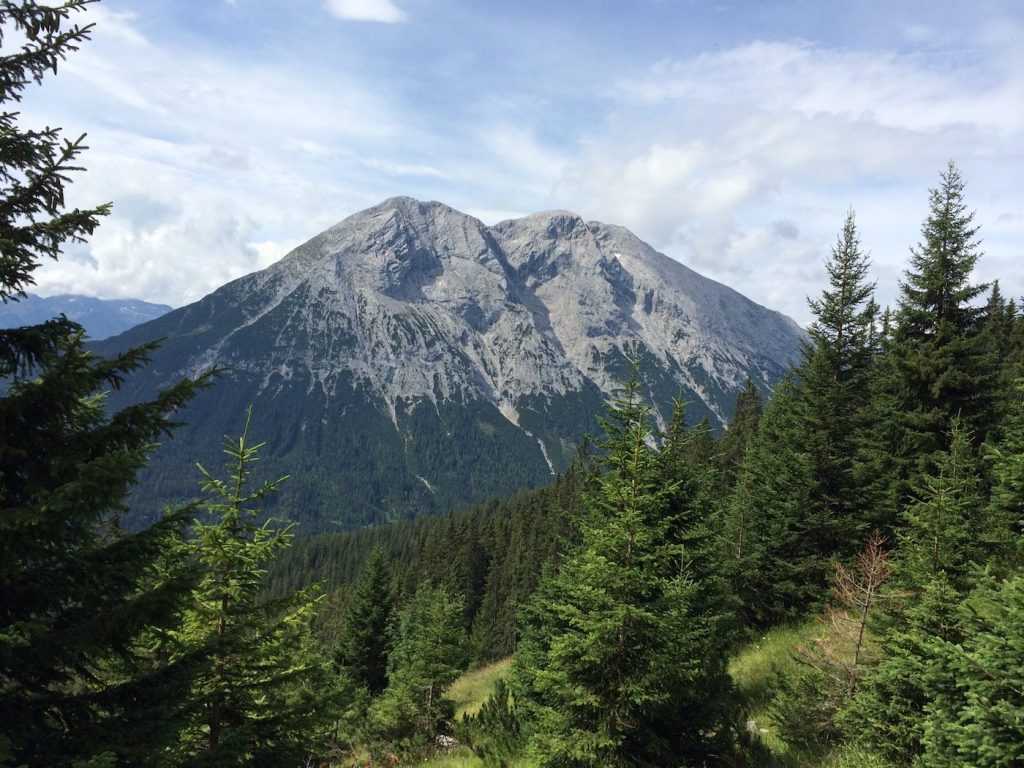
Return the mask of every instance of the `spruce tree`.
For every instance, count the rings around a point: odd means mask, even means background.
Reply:
[[[371,695],[381,694],[387,684],[388,632],[391,610],[391,575],[382,549],[378,545],[372,551],[355,586],[346,612],[344,628],[339,647],[337,662],[356,684],[364,686]]]
[[[430,746],[444,721],[452,718],[453,708],[445,693],[467,665],[466,640],[462,619],[464,599],[446,588],[423,581],[408,602],[398,613],[392,629],[392,649],[388,658],[388,685],[383,695],[373,705],[370,716],[374,728],[387,744],[417,753]]]
[[[460,740],[464,742],[483,763],[484,768],[510,768],[523,748],[520,725],[508,685],[500,677],[496,682],[494,692],[481,706],[477,713],[464,715],[459,724],[458,732]]]
[[[798,373],[803,409],[804,444],[812,456],[815,485],[811,495],[809,515],[817,518],[817,524],[807,527],[820,556],[827,559],[837,553],[849,554],[866,533],[870,515],[869,500],[863,494],[854,477],[855,447],[858,434],[877,425],[866,422],[865,411],[870,401],[870,380],[875,359],[877,306],[873,299],[874,283],[869,280],[870,262],[861,247],[852,210],[847,216],[826,268],[829,283],[818,298],[808,300],[814,320],[809,329],[810,342],[805,346],[803,360]]]
[[[979,481],[971,436],[956,418],[951,425],[948,450],[939,457],[936,468],[916,482],[916,499],[905,509],[895,568],[895,588],[888,594],[889,612],[879,626],[879,647],[885,652],[882,660],[867,676],[842,718],[849,734],[883,751],[898,764],[912,764],[925,750],[926,712],[957,695],[958,675],[949,662],[948,649],[963,642],[968,628],[959,606],[974,584],[982,550],[978,534],[981,523]]]
[[[964,183],[956,166],[951,162],[942,176],[939,187],[930,191],[930,211],[922,229],[921,243],[911,250],[911,262],[902,282],[895,334],[895,357],[899,370],[900,421],[903,432],[904,454],[912,465],[907,474],[927,470],[930,459],[948,447],[947,428],[952,418],[959,416],[978,443],[983,442],[990,427],[996,379],[980,328],[984,310],[974,302],[988,287],[970,280],[980,254],[977,227],[964,199]]]
[[[863,519],[869,528],[880,531],[888,537],[892,536],[899,522],[899,514],[905,503],[905,473],[907,463],[903,446],[903,431],[901,425],[900,371],[893,337],[894,329],[893,312],[887,308],[882,315],[881,326],[875,334],[874,357],[868,380],[868,396],[861,415],[861,428],[854,433],[852,480],[863,500]]]
[[[1024,557],[1024,549],[1021,545],[1021,536],[1024,532],[1024,379],[1019,379],[1013,391],[1015,396],[1008,400],[1006,417],[1000,430],[1002,437],[998,444],[986,447],[986,457],[989,461],[992,484],[990,499],[985,512],[980,534],[991,564],[1006,569],[1018,568]]]
[[[635,380],[618,400],[605,423],[603,472],[585,495],[577,526],[579,543],[544,580],[523,615],[523,636],[517,653],[514,679],[517,708],[526,722],[534,755],[543,766],[606,766],[697,764],[722,748],[728,737],[729,682],[724,667],[727,636],[717,616],[700,602],[702,573],[691,567],[686,546],[688,526],[669,506],[679,484],[662,485],[657,458],[650,446],[649,410],[639,400]]]
[[[1014,304],[1014,322],[1011,332],[1011,337],[1004,366],[1004,378],[1010,381],[1015,381],[1019,378],[1024,377],[1024,297],[1018,302]]]
[[[333,691],[324,664],[311,645],[313,620],[317,601],[317,587],[272,602],[260,599],[266,570],[279,553],[291,544],[292,529],[275,527],[272,521],[260,522],[260,505],[286,478],[250,487],[253,468],[263,443],[253,444],[249,438],[251,408],[240,438],[226,441],[227,477],[221,479],[200,466],[206,496],[188,548],[202,575],[180,627],[172,635],[175,654],[197,664],[191,681],[190,716],[183,731],[174,764],[201,766],[299,764],[322,745],[333,704]]]
[[[926,713],[935,702],[955,694],[957,685],[956,672],[950,665],[945,651],[948,645],[962,642],[964,635],[959,605],[962,596],[942,572],[905,598],[897,617],[889,622],[878,641],[885,654],[879,663],[866,674],[854,697],[840,714],[838,719],[846,737],[869,746],[888,757],[896,765],[913,765],[923,752],[926,732]]]
[[[943,642],[940,646],[941,657],[955,679],[956,685],[934,700],[924,713],[922,764],[934,768],[956,768],[967,765],[977,768],[1008,768],[1024,764],[1024,577],[1017,575],[1005,581],[989,578],[973,593],[961,611],[966,635],[960,642]]]
[[[85,349],[82,328],[62,317],[38,326],[0,331],[0,377],[7,383],[0,401],[0,650],[0,760],[10,765],[59,766],[107,760],[139,764],[174,741],[174,714],[182,704],[179,667],[160,663],[142,641],[155,631],[172,625],[193,580],[184,567],[161,567],[162,556],[177,545],[191,510],[179,510],[143,533],[128,535],[116,525],[130,488],[157,441],[175,426],[170,416],[191,398],[198,384],[186,380],[151,401],[109,414],[102,395],[144,364],[152,345],[99,361]],[[92,28],[71,23],[87,3],[75,0],[53,7],[30,1],[0,3],[0,41],[23,36],[19,49],[0,58],[0,101],[9,108],[0,114],[0,301],[17,301],[34,282],[33,274],[45,260],[58,259],[65,244],[85,241],[111,206],[65,211],[64,192],[85,148],[84,137],[67,142],[56,128],[32,129],[20,126],[18,113],[8,110],[33,83],[40,83],[88,39]]]
[[[719,445],[719,459],[721,466],[721,484],[724,489],[731,490],[736,481],[745,453],[757,429],[763,410],[762,394],[749,376],[744,387],[737,397],[734,413],[727,430],[722,435]]]
[[[981,340],[987,359],[987,365],[994,373],[996,382],[993,409],[991,420],[992,428],[988,438],[991,443],[1000,438],[1002,425],[1012,407],[1012,402],[1015,398],[1016,381],[1024,372],[1019,367],[1015,352],[1016,334],[1018,319],[1016,303],[1003,298],[998,281],[994,281],[981,322]]]
[[[669,428],[663,436],[657,456],[659,483],[671,490],[666,499],[666,516],[673,521],[673,529],[668,534],[685,549],[688,566],[702,577],[694,583],[698,591],[697,599],[710,616],[714,613],[720,621],[726,614],[727,588],[717,545],[716,527],[721,520],[719,468],[709,425],[706,420],[692,427],[686,426],[684,401],[676,400]]]
[[[982,523],[978,468],[970,435],[958,419],[954,419],[951,428],[950,447],[939,459],[937,469],[917,480],[916,497],[903,513],[904,524],[899,534],[900,555],[896,571],[898,580],[909,589],[918,588],[943,573],[951,584],[963,591],[968,590],[971,571],[982,560],[979,539]]]
[[[728,501],[720,531],[723,565],[733,593],[738,601],[739,615],[744,626],[762,628],[803,615],[819,598],[829,571],[828,562],[820,557],[814,543],[819,537],[817,520],[809,516],[814,482],[812,457],[804,445],[803,404],[798,385],[791,377],[780,382],[766,408],[757,432],[744,458],[736,485]]]

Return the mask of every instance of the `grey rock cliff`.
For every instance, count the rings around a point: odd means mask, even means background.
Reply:
[[[394,198],[349,217],[299,247],[268,269],[238,279],[200,300],[108,343],[109,351],[151,338],[168,337],[150,375],[127,396],[142,397],[173,378],[218,366],[229,371],[235,397],[221,391],[217,414],[243,409],[246,398],[271,420],[284,468],[315,465],[318,473],[335,472],[340,490],[349,476],[370,489],[363,508],[333,517],[320,496],[295,516],[347,525],[444,508],[539,482],[567,465],[584,432],[595,432],[594,417],[628,376],[628,358],[639,359],[643,382],[659,423],[669,419],[674,396],[686,398],[691,421],[707,416],[718,427],[728,420],[738,391],[750,375],[766,391],[797,357],[803,332],[792,320],[755,303],[658,252],[622,227],[587,221],[565,210],[542,213],[490,226],[440,203]],[[380,459],[363,462],[343,454],[344,431],[359,428],[366,438],[351,450],[373,451]],[[185,443],[206,439],[202,429],[191,426],[184,432]],[[402,490],[383,489],[391,478]]]

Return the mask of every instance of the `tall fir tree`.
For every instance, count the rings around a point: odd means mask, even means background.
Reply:
[[[877,427],[865,419],[870,399],[870,384],[877,343],[875,327],[878,309],[873,299],[874,283],[870,281],[870,260],[862,250],[854,216],[850,210],[826,266],[829,283],[818,298],[808,300],[814,320],[809,328],[810,340],[806,346],[799,374],[804,436],[803,441],[811,456],[815,486],[812,491],[808,516],[817,520],[806,527],[820,556],[826,559],[838,553],[850,554],[862,541],[871,521],[870,499],[865,497],[854,476],[855,447],[859,433]]]
[[[545,766],[617,766],[698,763],[721,750],[729,735],[729,681],[725,671],[725,645],[729,639],[718,617],[700,602],[702,573],[691,567],[685,543],[692,530],[686,523],[687,507],[678,496],[680,481],[663,486],[658,458],[650,447],[649,411],[639,400],[635,380],[617,401],[605,423],[604,468],[585,497],[578,524],[578,544],[543,582],[523,615],[524,626],[514,673],[517,708],[525,719],[535,757]]]
[[[345,622],[337,656],[338,663],[356,684],[364,686],[371,695],[379,695],[387,687],[388,634],[392,602],[390,570],[382,549],[378,545],[372,551],[355,586],[345,616]]]
[[[464,669],[468,661],[466,637],[463,627],[464,598],[443,586],[424,581],[397,614],[392,627],[392,648],[388,660],[388,687],[371,709],[370,716],[373,727],[389,746],[399,747],[413,754],[430,749],[444,721],[449,720],[453,714],[452,702],[445,697],[446,691]]]
[[[804,445],[803,403],[797,382],[791,377],[780,382],[766,408],[758,429],[744,458],[736,485],[728,501],[720,531],[723,565],[744,626],[762,628],[803,615],[819,598],[822,586],[827,580],[828,564],[818,556],[814,544],[818,534],[808,528],[817,524],[808,514],[814,483],[812,456]]]
[[[748,377],[743,389],[738,395],[733,417],[719,442],[719,459],[721,467],[721,486],[728,491],[735,483],[746,452],[757,429],[764,407],[762,395],[752,379]]]
[[[894,354],[899,371],[898,388],[900,422],[903,429],[903,451],[909,462],[907,473],[926,471],[931,460],[948,447],[948,425],[953,417],[960,417],[977,442],[983,442],[992,424],[992,407],[998,380],[981,329],[984,310],[975,303],[988,286],[972,283],[972,273],[981,254],[977,227],[964,199],[964,181],[952,161],[942,175],[939,187],[930,191],[930,208],[919,245],[911,250],[911,262],[902,282],[895,332]]]
[[[0,401],[0,652],[0,763],[23,766],[87,765],[92,761],[139,764],[174,741],[174,713],[181,704],[179,666],[157,665],[142,640],[152,629],[172,626],[193,579],[184,568],[159,568],[162,555],[178,543],[191,510],[179,510],[142,534],[126,535],[116,523],[130,488],[156,442],[173,428],[172,413],[187,402],[199,384],[187,380],[149,401],[109,415],[102,394],[144,364],[152,346],[135,349],[111,360],[97,360],[85,349],[82,328],[62,317],[38,326],[0,331],[0,376],[7,384]],[[64,191],[85,147],[83,137],[67,142],[56,128],[36,130],[19,126],[17,111],[0,112],[0,301],[17,301],[33,283],[35,270],[45,261],[59,258],[65,244],[85,241],[111,206],[65,211]],[[53,72],[88,39],[93,28],[72,23],[88,3],[79,0],[48,6],[28,1],[0,3],[0,40],[19,39],[19,49],[0,58],[0,103],[19,102],[26,88]]]
[[[202,575],[179,629],[172,633],[173,652],[196,663],[192,677],[189,716],[172,764],[198,766],[299,764],[323,745],[333,704],[331,686],[325,665],[310,643],[318,593],[315,587],[276,601],[260,599],[267,566],[292,542],[291,528],[276,528],[272,521],[260,522],[260,505],[286,478],[251,487],[251,476],[262,444],[253,444],[249,438],[251,407],[241,437],[226,442],[227,478],[219,478],[200,466],[206,498],[202,505],[203,520],[196,523],[188,547]]]

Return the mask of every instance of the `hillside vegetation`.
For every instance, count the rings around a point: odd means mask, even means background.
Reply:
[[[764,402],[756,381],[746,382],[727,432],[688,418],[683,400],[658,419],[651,401],[656,387],[638,351],[597,426],[600,436],[551,486],[449,515],[295,543],[293,526],[270,517],[272,500],[292,482],[251,435],[262,414],[248,407],[241,427],[195,467],[195,502],[170,507],[145,531],[121,525],[130,491],[158,441],[173,433],[187,403],[211,383],[212,374],[172,382],[149,399],[118,409],[108,394],[146,368],[153,343],[99,359],[84,345],[82,328],[65,318],[0,334],[0,765],[12,768],[479,765],[485,768],[607,768],[772,766],[1010,768],[1024,763],[1024,314],[998,287],[974,282],[981,242],[959,171],[950,163],[929,195],[929,210],[891,309],[881,310],[852,211],[842,224],[799,362]],[[85,148],[54,129],[26,130],[10,107],[89,39],[90,29],[72,22],[87,0],[52,5],[0,1],[0,30],[24,42],[18,53],[0,58],[0,257],[0,302],[23,296],[39,266],[90,235],[111,207],[64,210],[65,187]],[[515,479],[517,456],[485,443],[491,462]],[[363,447],[358,432],[345,435],[352,452]]]

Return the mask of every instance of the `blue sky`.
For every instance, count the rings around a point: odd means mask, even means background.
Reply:
[[[882,302],[894,300],[897,281],[926,210],[927,191],[951,157],[961,165],[986,245],[978,279],[1001,278],[1008,294],[1024,293],[1024,8],[1020,2],[708,2],[660,0],[625,2],[466,2],[462,0],[106,0],[88,14],[97,25],[95,39],[24,103],[25,122],[89,132],[88,172],[76,182],[68,202],[115,201],[115,212],[91,240],[39,274],[39,290],[189,303],[238,275],[265,267],[299,243],[355,211],[397,194],[440,200],[490,222],[542,209],[566,208],[591,218],[625,225],[664,252],[766,304],[807,321],[806,297],[821,288],[824,260],[849,205],[856,209],[864,243],[873,254]]]

